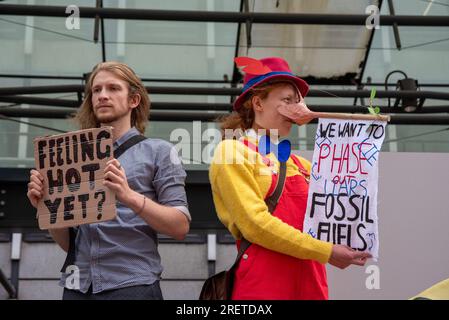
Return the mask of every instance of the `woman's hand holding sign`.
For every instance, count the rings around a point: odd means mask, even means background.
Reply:
[[[372,257],[370,253],[364,252],[360,252],[353,249],[347,246],[341,245],[333,245],[332,250],[331,256],[329,260],[330,264],[339,268],[344,269],[350,265],[353,264],[361,266],[364,266],[368,258]]]

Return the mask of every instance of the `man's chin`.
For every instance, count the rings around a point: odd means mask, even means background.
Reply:
[[[118,120],[118,117],[109,115],[97,115],[96,117],[98,122],[102,124],[108,124],[114,122]]]

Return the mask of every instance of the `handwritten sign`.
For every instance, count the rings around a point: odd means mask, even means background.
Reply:
[[[377,204],[378,176],[378,163],[381,147],[385,134],[386,122],[381,121],[320,119],[318,124],[312,166],[307,208],[303,231],[318,239],[336,244],[346,245],[360,251],[369,252],[377,259],[379,239],[378,233]]]
[[[42,198],[39,202],[37,210],[39,226],[42,229],[47,229],[76,226],[83,224],[105,221],[115,218],[116,214],[115,195],[103,185],[103,171],[107,162],[113,157],[112,138],[112,127],[103,127],[71,132],[64,134],[36,138],[34,141],[35,161],[36,170],[40,172],[43,177],[44,193]]]

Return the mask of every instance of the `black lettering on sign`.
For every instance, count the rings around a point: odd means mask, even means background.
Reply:
[[[86,218],[87,215],[86,208],[87,207],[86,204],[89,199],[89,194],[82,194],[78,195],[78,201],[81,202],[82,210],[82,217],[85,218]]]
[[[65,138],[61,137],[57,139],[56,140],[56,162],[58,166],[62,166],[64,163],[62,156],[63,149],[62,146],[63,141],[64,143],[64,139]]]
[[[347,220],[351,222],[356,221],[358,218],[359,220],[360,211],[357,205],[358,204],[355,204],[353,200],[354,198],[358,198],[361,196],[357,195],[352,195],[349,199],[349,201],[350,205],[354,208],[355,212],[355,216],[353,217],[347,217]]]
[[[345,219],[345,217],[346,213],[344,204],[341,202],[340,197],[347,197],[348,195],[344,193],[337,195],[337,202],[340,207],[342,213],[341,217],[337,217],[339,216],[335,215],[334,218],[337,221],[341,221]]]
[[[66,158],[66,162],[69,166],[72,162],[72,159],[70,157],[70,139],[67,135],[65,138],[65,142]],[[75,148],[78,146],[74,145]]]
[[[319,222],[317,230],[317,239],[322,240],[329,242],[330,240],[330,223],[328,222]],[[323,234],[326,235],[324,239],[323,237]]]
[[[46,157],[46,153],[44,152],[44,148],[47,144],[46,140],[40,140],[38,143],[39,164],[39,169],[43,169],[45,165],[45,161],[44,161]]]
[[[319,205],[321,206],[325,206],[325,203],[317,200],[316,198],[320,197],[323,198],[325,197],[325,194],[313,193],[312,198],[312,203],[310,213],[310,218],[313,218],[315,211],[315,206]]]
[[[363,242],[363,246],[362,248],[358,248],[359,251],[365,251],[367,247],[367,244],[363,236],[362,234],[361,236],[360,229],[366,229],[366,228],[363,223],[360,223],[357,227],[357,233],[359,237],[362,241]]]
[[[104,190],[100,190],[96,192],[95,193],[94,198],[97,199],[101,194],[101,199],[98,203],[97,207],[98,211],[97,219],[100,220],[102,216],[103,206],[102,208],[104,201],[105,203],[106,195]]]
[[[366,205],[365,209],[366,213],[366,217],[365,221],[368,223],[374,223],[374,222],[371,218],[370,220],[369,213],[369,196],[367,196],[366,199]]]
[[[93,142],[94,144],[93,138],[93,134],[92,132],[88,132],[88,138],[87,138],[85,133],[80,134],[81,152],[82,161],[85,162],[87,158],[88,157],[92,162],[94,159],[94,147]]]
[[[110,156],[111,152],[110,147],[110,145],[107,145],[105,150],[103,153],[100,149],[101,145],[101,139],[108,139],[110,138],[110,134],[108,131],[104,130],[102,131],[100,131],[97,136],[97,143],[96,145],[97,157],[100,161],[101,160]]]
[[[74,168],[71,168],[66,171],[66,173],[65,178],[67,186],[70,192],[75,192],[79,190],[80,188],[81,179],[81,175],[78,170]]]
[[[75,219],[74,218],[74,215],[70,213],[74,208],[74,206],[73,202],[75,199],[76,198],[72,195],[73,196],[66,196],[64,199],[64,221],[71,220]]]
[[[333,214],[335,202],[334,195],[332,194],[328,194],[326,197],[325,214],[326,218],[329,219]],[[329,212],[328,210],[328,200],[331,199],[330,208]]]
[[[348,225],[347,240],[347,246],[350,247],[351,247],[351,241],[352,229],[352,225]]]
[[[337,224],[333,223],[331,224],[332,226],[332,243],[336,244],[336,230]]]
[[[49,164],[50,168],[52,168],[56,166],[56,162],[54,161],[55,151],[54,152],[55,141],[56,140],[53,139],[49,140]]]
[[[384,126],[382,125],[371,124],[368,129],[370,138],[373,137],[376,139],[379,139],[383,137],[385,132]]]
[[[382,125],[378,125],[373,134],[373,135],[375,139],[379,139],[383,137],[384,135],[384,127]],[[379,130],[380,129],[382,130]]]
[[[56,187],[58,188],[58,192],[62,192],[63,190],[63,173],[62,169],[57,169],[56,172],[57,177],[55,179],[53,176],[53,170],[51,169],[47,171],[47,175],[49,186],[49,193],[50,195],[54,193],[54,187]]]
[[[350,246],[350,245],[351,225],[343,224],[338,224],[337,231],[337,244],[342,244],[343,240],[346,239],[346,245]],[[344,229],[347,229],[346,233],[345,231],[344,233]]]
[[[344,244],[351,247],[351,238],[352,226],[344,223],[319,222],[317,229],[317,239],[329,242],[336,244]]]
[[[76,135],[74,135],[72,136],[73,146],[73,159],[74,163],[78,163],[78,139]]]
[[[56,223],[58,209],[61,202],[61,198],[56,198],[53,202],[50,200],[45,200],[44,203],[49,211],[50,213],[50,224],[52,224]]]
[[[338,137],[350,137],[359,136],[362,128],[362,127],[366,125],[362,123],[352,123],[346,122],[346,123],[338,125]]]
[[[89,172],[89,186],[91,190],[93,190],[95,186],[95,171],[99,170],[100,168],[100,167],[99,163],[92,163],[94,164],[83,165],[81,168],[83,173],[84,172]]]
[[[320,137],[324,138],[327,137],[331,137],[331,138],[335,137],[335,127],[336,123],[328,123],[325,129],[323,129],[323,125],[324,124],[320,123]]]

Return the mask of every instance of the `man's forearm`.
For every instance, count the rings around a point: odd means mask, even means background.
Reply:
[[[179,210],[175,208],[161,205],[148,198],[146,198],[144,202],[144,196],[138,193],[133,191],[129,196],[125,204],[126,205],[135,212],[156,231],[160,233],[168,235],[178,240],[184,239],[189,230],[189,222],[186,216]]]
[[[69,248],[69,229],[67,228],[59,228],[57,229],[49,229],[49,232],[55,242],[66,252],[68,252]]]

